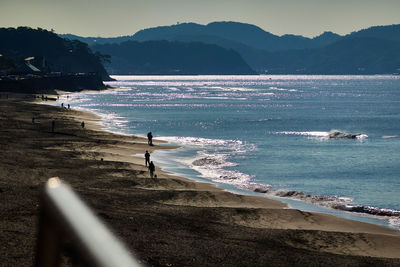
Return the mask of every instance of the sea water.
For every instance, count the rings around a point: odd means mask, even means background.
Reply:
[[[190,178],[214,183],[231,191],[264,194],[274,197],[283,197],[293,206],[309,210],[326,212],[385,225],[400,229],[400,76],[294,76],[113,76],[117,81],[106,83],[118,89],[99,92],[78,93],[62,97],[58,102],[94,111],[104,116],[104,124],[114,131],[145,136],[147,132],[152,132],[153,136],[180,145],[181,149],[152,153],[154,162],[168,170]],[[331,139],[328,133],[333,130],[355,135],[355,138]],[[361,217],[350,216],[349,212],[365,215]]]

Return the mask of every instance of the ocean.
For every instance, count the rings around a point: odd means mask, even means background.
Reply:
[[[111,131],[144,136],[151,131],[154,137],[180,145],[180,149],[154,152],[152,158],[155,163],[167,170],[192,179],[214,183],[227,190],[244,194],[265,195],[288,202],[291,207],[309,211],[323,212],[346,218],[370,222],[400,229],[400,76],[328,76],[262,75],[258,76],[113,76],[117,81],[106,83],[116,89],[99,92],[88,92],[63,95],[57,103],[71,104],[72,108],[88,109],[102,116],[104,125]],[[344,134],[343,138],[328,138],[334,131]]]

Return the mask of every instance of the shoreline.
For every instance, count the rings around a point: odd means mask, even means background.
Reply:
[[[85,120],[85,127],[91,130],[106,132],[114,135],[128,138],[132,138],[140,142],[140,146],[143,147],[143,153],[132,154],[129,149],[129,151],[121,149],[110,159],[117,160],[121,162],[140,164],[144,161],[144,156],[141,155],[147,150],[152,153],[163,150],[172,150],[182,148],[178,145],[174,145],[167,141],[160,139],[153,139],[154,146],[147,146],[147,137],[143,136],[115,131],[107,129],[109,127],[103,124],[104,118],[99,114],[89,109],[84,109],[80,108],[78,109],[70,109],[82,113],[77,116],[71,116],[78,121]],[[208,189],[228,192],[233,194],[242,195],[242,194],[230,192],[223,188],[218,187],[216,184],[206,181],[202,182],[187,177],[179,176],[178,174],[164,170],[161,165],[157,165],[155,170],[164,177],[171,178],[176,178],[190,182],[199,183],[197,184],[203,185]],[[276,201],[266,197],[266,199],[276,203],[277,208],[286,207],[288,205],[281,201]],[[58,107],[57,106],[43,103],[39,102],[32,102],[35,104],[41,104]],[[106,150],[97,150],[104,152],[110,152]],[[104,160],[108,160],[105,157]]]
[[[400,265],[400,232],[384,227],[335,217],[330,215],[285,208],[283,203],[262,197],[233,194],[208,183],[201,183],[156,169],[157,179],[150,179],[143,158],[132,155],[143,154],[145,150],[171,148],[157,143],[155,147],[149,147],[144,138],[114,134],[103,130],[96,123],[100,119],[93,114],[74,110],[64,110],[59,107],[28,103],[23,99],[11,99],[0,99],[1,117],[1,147],[4,152],[0,159],[1,219],[1,242],[6,245],[0,251],[2,259],[9,265],[29,265],[32,259],[35,240],[35,224],[38,211],[38,192],[46,177],[58,176],[70,184],[129,247],[135,251],[144,264],[155,265],[200,266],[209,265],[251,265],[258,266],[276,264],[285,266],[302,265],[361,264]],[[53,134],[48,126],[52,119],[56,119],[56,128]],[[80,128],[80,121],[85,121],[85,129]],[[33,114],[36,118],[36,123],[30,122]]]
[[[232,184],[219,183],[209,179],[201,177],[192,177],[191,175],[181,174],[173,170],[173,167],[165,167],[168,171],[174,175],[181,176],[196,182],[205,183],[209,183],[221,189],[234,194],[261,197],[281,202],[287,205],[286,209],[293,209],[308,212],[328,214],[339,218],[372,224],[395,230],[400,232],[399,223],[400,218],[397,215],[399,211],[387,209],[356,205],[345,206],[346,202],[339,203],[334,203],[330,201],[331,199],[340,200],[340,198],[336,196],[312,195],[302,192],[293,190],[271,189],[262,184],[256,184],[251,187],[238,187]],[[372,209],[365,212],[351,211],[353,210],[360,209],[364,210],[368,208]],[[156,151],[158,155],[169,151]],[[196,171],[194,170],[186,167],[191,171]],[[394,219],[394,222],[389,222]],[[337,205],[337,207],[331,207]],[[383,213],[380,215],[377,213]]]
[[[229,183],[225,184],[206,178],[193,177],[193,174],[186,178],[183,173],[184,178],[194,181],[208,183],[217,187],[235,194],[253,195],[270,199],[274,199],[288,205],[288,208],[299,209],[306,211],[316,212],[320,212],[347,219],[370,223],[381,226],[400,231],[399,225],[390,222],[391,218],[396,221],[400,219],[397,215],[400,211],[373,207],[364,205],[350,204],[349,199],[330,195],[313,195],[299,191],[284,189],[273,189],[266,185],[262,184],[249,184],[248,187],[239,187]],[[136,137],[145,138],[144,136],[135,134],[125,133],[112,126],[108,126],[104,123],[106,120],[102,113],[84,108],[78,108],[86,112],[92,113],[99,117],[99,121],[100,129],[112,133],[119,135],[136,136]],[[180,174],[175,172],[172,167],[169,175],[179,176]],[[79,93],[98,93],[97,91],[87,90]],[[300,202],[295,207],[291,207],[289,202]],[[112,88],[117,91],[126,90],[125,88]],[[171,141],[157,140],[163,143],[169,143]],[[170,146],[174,146],[183,147],[179,143]],[[192,167],[184,166],[192,171]],[[69,92],[59,91],[64,94]],[[106,128],[114,128],[112,130]],[[260,193],[260,195],[253,193]]]
[[[314,203],[308,202],[301,199],[293,198],[290,195],[286,196],[275,195],[257,191],[258,187],[254,190],[242,188],[239,188],[231,184],[225,184],[233,188],[233,191],[223,187],[224,184],[215,182],[206,178],[202,178],[206,181],[201,181],[197,179],[181,176],[177,173],[164,170],[162,164],[155,169],[165,177],[174,177],[197,183],[204,184],[214,187],[218,190],[220,190],[234,194],[246,196],[265,198],[269,200],[278,202],[281,204],[276,207],[297,210],[288,203],[284,200],[291,200],[303,203],[303,204],[316,206],[328,210],[345,212],[351,216],[358,217],[367,216],[365,217],[381,220],[385,220],[378,215],[366,213],[353,212],[342,209],[336,209]],[[138,138],[142,139],[142,142],[147,142],[147,138],[143,136],[133,134],[129,134],[121,132],[107,129],[109,127],[103,124],[104,120],[101,113],[97,113],[89,109],[82,109],[81,111],[97,117],[97,126],[92,125],[92,129],[95,130],[106,131],[112,134]],[[155,146],[151,147],[149,150],[153,153],[162,150],[178,149],[183,146],[170,144],[169,141],[162,140],[162,136],[161,139],[154,139]],[[282,193],[289,193],[293,192],[302,196],[306,195],[305,193],[292,190],[283,191],[275,188],[274,192],[277,193],[282,191]],[[397,231],[400,233],[400,229],[399,229],[381,224],[370,223],[371,224]],[[139,162],[144,159],[140,154],[132,155],[137,159],[133,162]],[[334,216],[342,219],[353,220],[330,213],[321,212],[321,213]],[[363,223],[369,223],[361,220],[353,219],[355,221]],[[157,147],[157,144],[169,144],[166,146]],[[90,90],[85,92],[91,92],[96,93],[98,92]],[[256,195],[251,193],[261,193],[262,195]],[[130,155],[124,154],[124,158]],[[117,90],[121,90],[121,88],[114,88]],[[320,197],[322,196],[315,195],[315,197]],[[244,191],[242,193],[236,191]],[[330,196],[324,196],[328,198]]]

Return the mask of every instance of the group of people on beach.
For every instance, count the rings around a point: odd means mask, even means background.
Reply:
[[[150,174],[150,178],[156,178],[156,176],[154,177],[155,166],[153,162],[154,161],[150,161],[150,154],[147,149],[144,156],[145,156],[145,166],[148,167]]]
[[[150,178],[157,178],[157,175],[154,175],[155,167],[154,163],[151,161],[150,160],[150,154],[147,149],[145,153],[145,165],[147,168],[147,164],[149,169],[150,174]],[[147,136],[148,140],[148,145],[153,146],[152,140],[153,136],[152,137],[152,132],[148,132]]]
[[[53,120],[51,122],[51,132],[55,133],[54,132],[55,130],[55,126],[56,122],[57,121]],[[85,127],[85,123],[83,120],[80,125],[83,130]],[[32,117],[32,124],[35,124],[35,117]],[[64,103],[61,103],[61,108],[65,108],[64,105]],[[68,103],[68,109],[70,109],[70,105]],[[42,97],[43,98],[44,98],[43,94]],[[57,97],[58,99],[58,96]]]
[[[150,178],[157,178],[157,175],[154,175],[155,167],[154,163],[150,159],[150,154],[147,149],[145,153],[145,164],[146,168],[148,166],[150,174]],[[149,132],[147,135],[148,141],[148,145],[153,146],[152,140],[153,136],[152,137],[152,132]]]
[[[61,103],[61,107],[64,108],[70,109],[70,104],[68,104],[66,108],[64,105],[64,103]]]

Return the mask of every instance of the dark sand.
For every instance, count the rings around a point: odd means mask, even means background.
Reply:
[[[147,150],[168,148],[159,142],[153,147],[149,147],[144,139],[114,134],[101,130],[97,124],[98,118],[92,114],[45,105],[34,104],[10,94],[10,99],[0,99],[0,266],[31,266],[34,258],[39,204],[39,194],[44,182],[51,177],[57,176],[71,185],[80,195],[141,260],[144,264],[158,266],[400,266],[400,232],[374,225],[339,218],[324,214],[311,213],[285,208],[285,204],[264,198],[231,194],[213,186],[170,175],[157,169],[158,179],[150,179],[142,157],[132,157],[137,153],[143,154]],[[65,266],[77,265],[69,256],[68,245],[63,258]],[[55,133],[50,132],[52,119],[56,120]],[[83,119],[86,124],[85,130],[79,125]],[[32,115],[36,121],[32,125]]]

